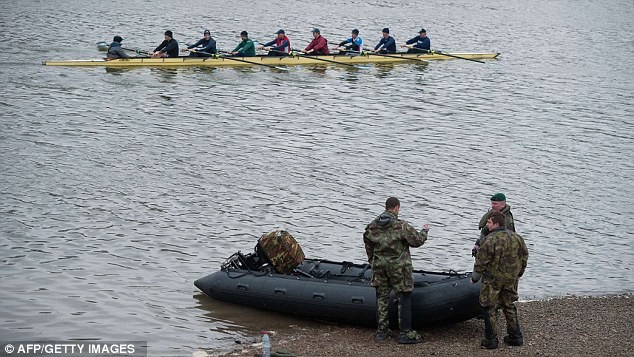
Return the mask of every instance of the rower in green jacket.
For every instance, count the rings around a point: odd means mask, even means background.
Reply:
[[[247,31],[242,31],[240,34],[242,40],[232,52],[231,51],[232,56],[254,56],[256,55],[254,42],[248,38],[248,34]]]

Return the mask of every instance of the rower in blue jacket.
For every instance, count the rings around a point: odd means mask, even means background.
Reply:
[[[384,54],[391,53],[396,53],[396,43],[393,37],[388,34],[390,33],[389,28],[384,28],[382,31],[382,38],[379,43],[375,46],[374,51],[380,53]]]
[[[211,36],[209,30],[204,30],[204,37],[192,45],[186,47],[180,51],[184,52],[190,51],[189,57],[208,57],[212,54],[217,54],[216,41]]]
[[[363,49],[363,41],[359,34],[359,29],[353,29],[351,33],[351,37],[350,37],[343,41],[339,43],[337,47],[333,47],[333,49],[337,49],[340,47],[346,47],[342,50],[339,50],[339,54],[344,54],[357,55],[361,53]]]
[[[409,47],[408,53],[427,53],[430,49],[430,40],[427,36],[426,31],[424,28],[420,30],[419,35],[405,42],[401,47]]]

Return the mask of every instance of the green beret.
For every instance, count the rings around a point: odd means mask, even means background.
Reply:
[[[502,193],[496,193],[489,199],[492,201],[506,201],[506,198],[504,194]]]

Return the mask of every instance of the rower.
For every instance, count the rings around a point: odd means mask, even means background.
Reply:
[[[328,47],[327,39],[320,35],[320,31],[317,27],[312,30],[313,40],[309,44],[303,51],[305,54],[312,55],[326,55],[330,54]]]
[[[430,40],[427,36],[426,31],[424,28],[420,30],[419,35],[411,39],[406,41],[401,47],[409,47],[407,53],[427,53],[430,49]],[[413,44],[413,46],[407,46]]]
[[[257,47],[259,49],[263,49],[267,51],[269,56],[285,56],[289,55],[291,46],[289,38],[285,34],[285,32],[282,28],[275,33],[277,36],[275,39],[265,44]]]
[[[130,56],[126,53],[125,52],[121,46],[121,42],[123,41],[122,37],[118,36],[114,36],[113,41],[109,46],[107,52],[107,59],[112,60],[112,59],[125,58],[130,58]]]
[[[183,52],[190,52],[189,57],[208,57],[212,55],[217,53],[216,45],[216,41],[211,36],[209,30],[205,30],[203,36],[205,36],[194,44],[186,47],[181,50]]]
[[[243,31],[240,33],[241,41],[231,53],[232,56],[250,57],[256,55],[254,42],[248,38],[248,31]]]
[[[156,47],[154,51],[147,54],[154,58],[164,58],[168,57],[171,58],[178,57],[179,52],[179,48],[178,43],[173,37],[172,31],[168,30],[164,32],[164,41],[157,47]]]
[[[360,54],[363,48],[363,41],[361,37],[359,37],[359,29],[353,29],[351,33],[351,37],[350,37],[343,41],[338,44],[338,47],[333,47],[333,49],[337,49],[340,47],[345,47],[345,49],[339,51],[339,54],[343,54],[358,55]]]
[[[379,43],[375,46],[374,51],[384,54],[392,53],[396,53],[396,43],[393,37],[390,36],[390,32],[389,28],[384,28],[382,31],[382,37]]]

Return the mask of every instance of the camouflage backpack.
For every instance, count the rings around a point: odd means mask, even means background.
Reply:
[[[299,244],[287,231],[278,229],[279,230],[272,231],[261,236],[258,241],[258,246],[275,269],[282,274],[289,274],[304,260],[305,256]],[[258,250],[257,245],[255,250]]]

